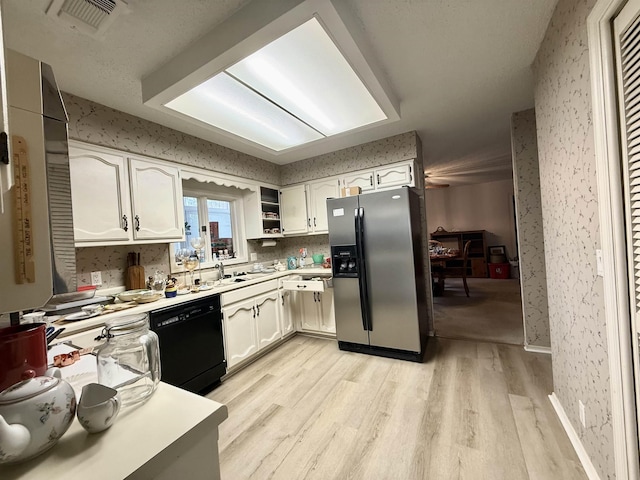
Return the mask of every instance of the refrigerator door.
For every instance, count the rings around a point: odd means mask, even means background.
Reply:
[[[354,266],[350,265],[354,259],[357,263],[356,252],[356,217],[358,210],[358,196],[327,200],[327,205],[329,229],[329,238],[332,258],[334,293],[334,305],[337,339],[341,342],[345,342],[368,345],[369,339],[365,320],[362,315],[360,290],[359,265]],[[336,256],[343,256],[347,258],[347,264],[343,261],[337,261]],[[341,271],[340,266],[345,266]]]
[[[412,210],[407,187],[359,196],[359,205],[362,211],[362,226],[364,238],[370,319],[369,337],[371,346],[382,347],[417,352],[421,351],[420,331],[414,259],[414,251],[412,227],[412,216],[420,213]]]

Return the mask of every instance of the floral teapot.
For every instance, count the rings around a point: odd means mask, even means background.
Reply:
[[[0,393],[0,464],[20,462],[37,456],[55,445],[59,439],[67,430],[73,421],[76,409],[76,399],[74,391],[70,384],[59,378],[52,376],[41,376],[19,382]]]

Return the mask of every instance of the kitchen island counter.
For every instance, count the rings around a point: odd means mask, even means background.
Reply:
[[[173,479],[178,478],[201,479],[219,479],[218,425],[228,417],[227,406],[161,382],[157,390],[148,401],[136,407],[122,409],[113,426],[102,433],[88,434],[75,419],[68,431],[51,450],[25,463],[0,467],[0,478],[7,480],[19,479],[26,480],[82,478],[101,479]]]

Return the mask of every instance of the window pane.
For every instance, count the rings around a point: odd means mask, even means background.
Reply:
[[[190,239],[200,235],[200,223],[198,215],[198,199],[195,197],[184,196],[183,201],[185,225],[185,241],[178,243],[179,242],[174,243],[174,253],[177,253],[181,249],[187,248],[185,249],[193,250],[190,244]]]
[[[227,201],[207,199],[207,204],[208,218],[211,235],[211,252],[219,258],[223,255],[226,249],[230,258],[235,256],[235,250],[233,240],[233,227],[231,217],[231,203]]]

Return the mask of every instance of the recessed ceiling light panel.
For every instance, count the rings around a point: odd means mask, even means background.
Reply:
[[[327,136],[337,134],[383,120],[387,117],[316,18],[313,18],[227,69],[229,73]]]
[[[323,138],[322,135],[225,73],[221,73],[165,104],[171,109],[274,150],[279,151]]]

